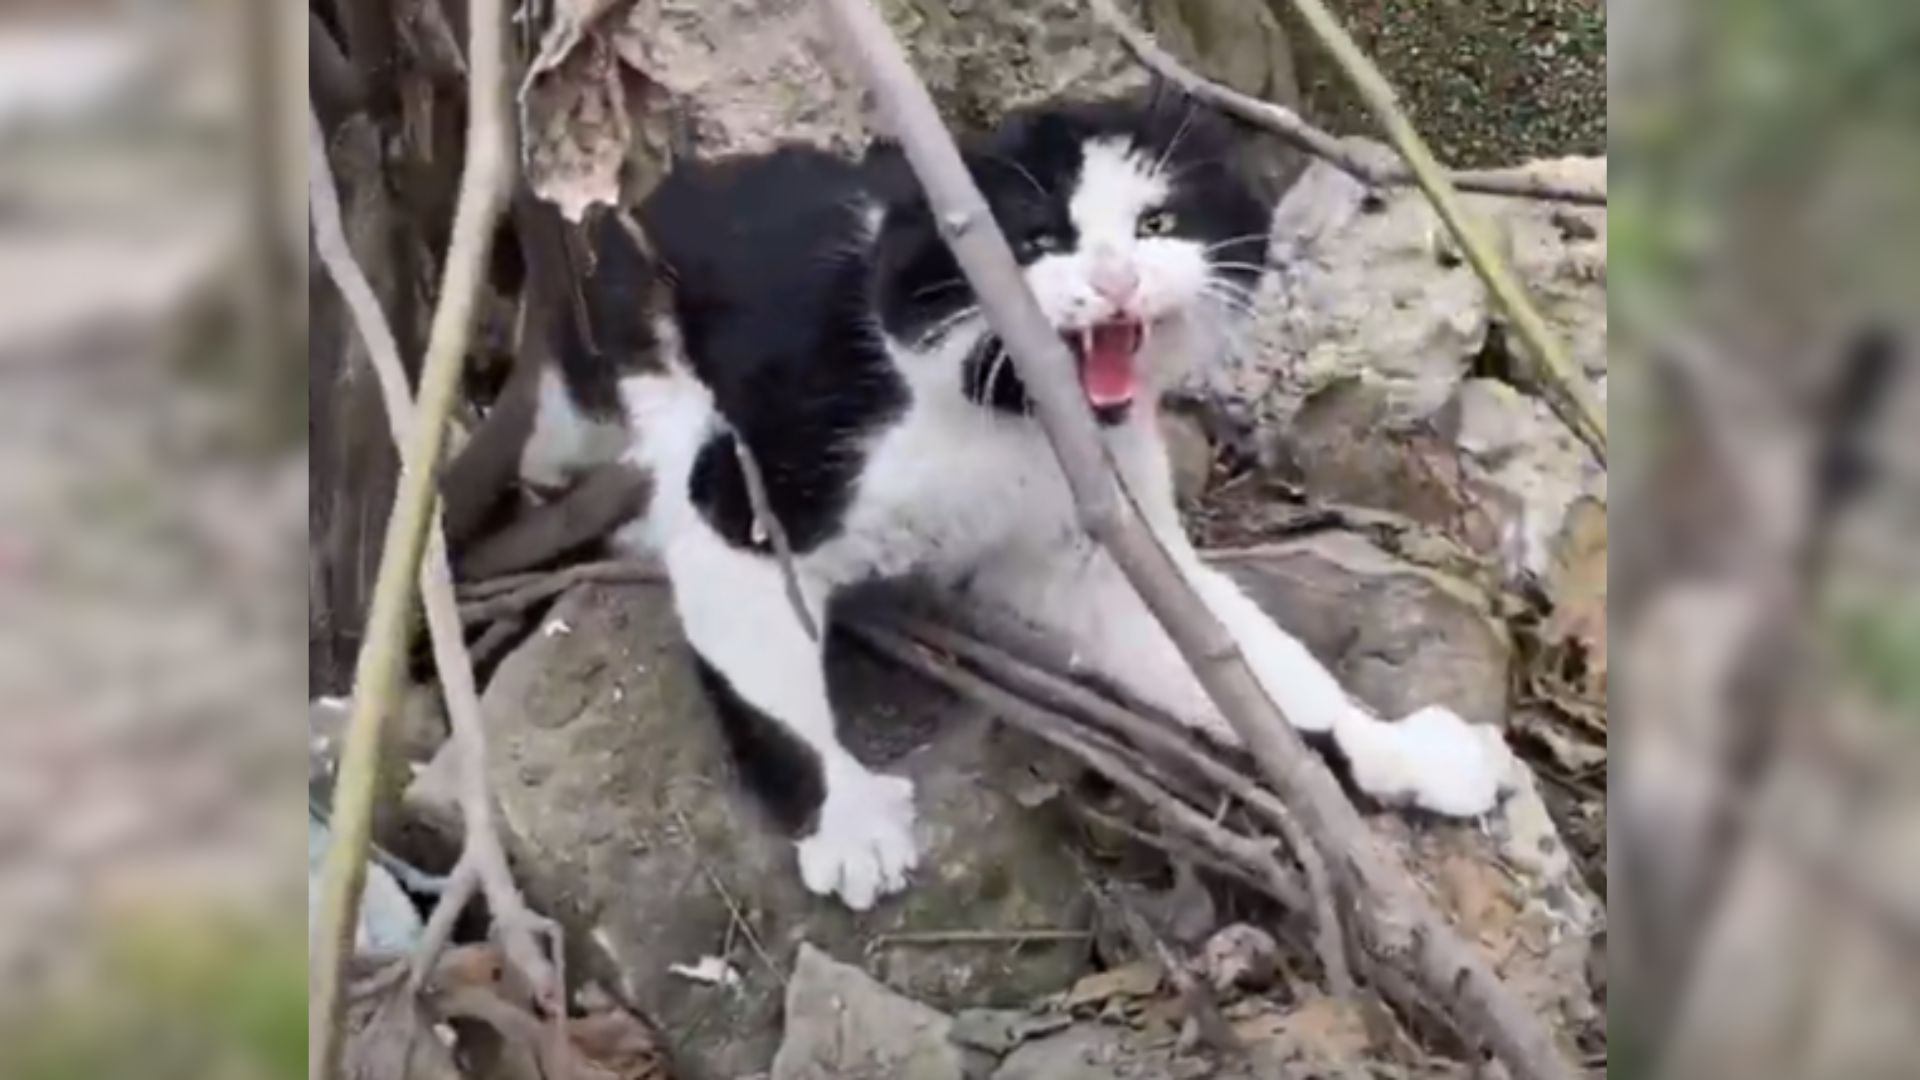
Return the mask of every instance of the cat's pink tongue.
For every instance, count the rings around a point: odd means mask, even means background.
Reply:
[[[1081,359],[1081,378],[1090,403],[1097,408],[1120,406],[1130,403],[1136,395],[1137,381],[1135,355],[1141,342],[1142,330],[1138,323],[1117,321],[1097,325],[1085,334]]]

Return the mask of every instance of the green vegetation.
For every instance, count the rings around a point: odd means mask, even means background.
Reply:
[[[1514,164],[1534,158],[1607,153],[1607,29],[1603,0],[1331,0],[1330,5],[1396,88],[1412,120],[1445,164],[1467,168]],[[1289,0],[1271,0],[1294,44],[1306,113],[1339,133],[1372,133],[1375,127],[1339,72],[1292,13]]]
[[[103,941],[89,975],[51,1000],[37,1003],[20,1016],[0,1023],[4,1075],[11,1080],[291,1080],[304,1075],[306,1054],[306,964],[303,931],[205,914],[155,916],[124,924]]]

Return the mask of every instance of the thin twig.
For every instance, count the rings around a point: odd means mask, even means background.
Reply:
[[[1223,112],[1273,132],[1372,187],[1417,185],[1416,173],[1406,167],[1356,151],[1353,145],[1316,127],[1285,106],[1244,94],[1194,73],[1120,12],[1110,0],[1089,0],[1096,18],[1112,31],[1142,64],[1196,99]],[[1518,169],[1457,171],[1450,175],[1454,185],[1462,191],[1600,206],[1607,204],[1607,193],[1589,185],[1561,183]]]
[[[1091,940],[1091,931],[1053,928],[1030,929],[973,929],[906,931],[878,934],[871,941],[868,948],[875,949],[902,946],[938,947],[956,945],[978,945],[1052,943]]]
[[[459,639],[442,535],[435,518],[435,476],[459,383],[496,221],[507,190],[512,167],[504,92],[503,7],[499,0],[469,0],[470,70],[466,156],[451,239],[422,369],[417,413],[409,423],[389,404],[389,416],[403,436],[402,466],[355,675],[354,707],[344,746],[334,804],[334,836],[323,871],[320,925],[309,1011],[309,1080],[332,1080],[339,1070],[344,1005],[342,980],[355,936],[371,831],[373,797],[385,717],[393,711],[401,674],[414,586],[430,550],[439,568],[441,621],[452,615],[457,657],[439,634],[433,635],[451,715],[457,716],[461,679],[470,693],[472,674]],[[308,173],[315,243],[350,303],[361,331],[398,368],[398,350],[375,302],[346,244],[320,126],[310,107]],[[484,748],[471,741],[480,735],[477,715],[455,720],[455,738],[463,743],[463,812],[468,814],[467,847],[510,943],[536,917],[511,905],[517,896],[496,839],[488,850],[491,808],[484,781]],[[523,968],[532,979],[554,974],[537,954]],[[477,784],[482,808],[471,805],[472,782]]]
[[[484,724],[450,575],[444,535],[436,512],[431,522],[419,574],[419,587],[426,613],[429,635],[450,722],[465,840],[459,867],[482,886],[496,922],[504,928],[503,947],[542,996],[555,992],[553,973],[530,930],[551,931],[552,924],[530,912],[513,881],[493,818],[492,799],[486,785],[486,756]],[[337,194],[333,191],[317,117],[310,116],[310,165],[318,174],[310,182],[316,247],[330,276],[336,281],[368,350],[395,442],[404,446],[418,418],[393,333],[339,228]],[[445,910],[448,925],[470,898],[471,890],[443,894],[434,916],[437,922]],[[416,973],[431,971],[431,954],[416,962]],[[440,943],[423,937],[422,950],[437,950]]]
[[[583,582],[652,582],[660,579],[665,571],[658,562],[644,558],[617,558],[583,563],[547,570],[515,573],[459,584],[457,588],[460,599],[466,602],[481,601],[520,591],[534,585],[558,584],[558,592]]]
[[[1141,954],[1153,957],[1180,995],[1187,1012],[1204,1040],[1225,1056],[1244,1057],[1247,1047],[1225,1021],[1210,989],[1198,980],[1149,919],[1128,900],[1123,890],[1112,890],[1099,883],[1091,872],[1083,866],[1082,878],[1090,895],[1108,921],[1117,924]]]
[[[1142,803],[1165,825],[1244,865],[1267,883],[1267,891],[1291,901],[1301,910],[1305,910],[1306,892],[1275,856],[1272,843],[1234,833],[1167,791],[1114,749],[1100,746],[1065,716],[1012,693],[930,652],[902,634],[869,624],[855,624],[848,629],[876,651],[990,708],[997,716],[1073,756]]]
[[[1255,781],[1216,759],[1164,722],[1157,722],[1112,702],[1064,676],[1048,671],[1017,655],[923,618],[906,618],[901,625],[910,636],[967,660],[1010,688],[1069,711],[1144,746],[1175,759],[1245,805],[1279,833],[1304,868],[1315,917],[1316,949],[1333,994],[1349,997],[1355,990],[1332,882],[1324,860],[1287,806]]]
[[[416,994],[423,988],[435,969],[437,959],[449,941],[459,916],[478,891],[480,882],[478,871],[470,860],[462,856],[450,875],[448,886],[431,913],[415,945],[410,962],[409,986]]]
[[[752,925],[746,918],[744,911],[720,878],[710,867],[698,847],[697,834],[683,812],[676,808],[674,814],[698,867],[727,909],[733,924],[737,926],[758,958],[777,982],[785,984],[787,978],[765,947]]]
[[[658,563],[641,559],[625,559],[583,564],[546,573],[513,576],[513,587],[505,591],[489,590],[494,595],[459,605],[459,618],[463,624],[471,626],[518,613],[584,582],[625,582],[654,583],[666,581],[665,571]]]
[[[1034,298],[928,93],[870,1],[823,0],[822,12],[873,95],[927,195],[935,220],[1030,395],[1087,531],[1103,545],[1193,669],[1197,678],[1324,856],[1339,855],[1335,868],[1355,911],[1359,938],[1380,956],[1410,965],[1426,992],[1456,1012],[1465,1027],[1486,1040],[1519,1080],[1558,1080],[1575,1074],[1544,1022],[1501,981],[1481,954],[1452,928],[1402,867],[1391,862],[1325,766],[1286,723],[1227,632],[1139,518],[1122,501],[1101,449],[1101,437],[1078,381],[1072,356]]]
[[[1398,103],[1396,92],[1321,0],[1292,0],[1293,6],[1346,75],[1412,173],[1468,260],[1506,314],[1513,329],[1526,346],[1542,393],[1553,411],[1588,447],[1603,466],[1608,458],[1606,416],[1587,380],[1490,241],[1468,213],[1447,174]]]
[[[820,627],[809,607],[797,573],[788,535],[781,520],[773,510],[758,461],[743,437],[737,431],[731,436],[754,515],[755,528],[765,533],[779,562],[789,601],[809,638],[817,643],[821,641]]]
[[[500,529],[475,540],[462,550],[459,562],[461,576],[490,578],[546,565],[602,539],[643,514],[651,501],[652,485],[650,474],[626,462],[613,462],[593,468],[559,498],[524,513]]]
[[[1305,910],[1298,902],[1304,899],[1304,894],[1295,894],[1292,898],[1275,895],[1272,884],[1253,871],[1189,838],[1171,833],[1159,833],[1133,824],[1115,815],[1097,809],[1082,800],[1069,805],[1069,811],[1085,822],[1114,833],[1161,852],[1171,859],[1184,859],[1197,866],[1234,881],[1255,893],[1265,896],[1291,911]]]

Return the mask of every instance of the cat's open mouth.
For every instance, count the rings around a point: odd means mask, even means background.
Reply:
[[[1119,319],[1063,333],[1063,337],[1077,358],[1084,391],[1097,416],[1108,422],[1124,417],[1134,400],[1138,385],[1136,357],[1144,341],[1144,325],[1137,320]]]

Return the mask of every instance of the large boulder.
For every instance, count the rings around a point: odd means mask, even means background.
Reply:
[[[856,966],[838,962],[812,946],[801,945],[787,993],[784,1035],[771,1070],[771,1080],[960,1080],[964,1074],[963,1050],[948,1039],[953,1022],[946,1015],[891,991]]]
[[[1413,190],[1372,191],[1325,163],[1314,162],[1277,206],[1272,253],[1277,268],[1259,294],[1244,345],[1223,363],[1196,373],[1181,393],[1215,421],[1210,430],[1241,432],[1247,452],[1296,479],[1313,499],[1395,512],[1441,531],[1498,562],[1511,578],[1544,575],[1568,508],[1582,497],[1605,499],[1606,472],[1532,391],[1533,373],[1483,286],[1421,193]],[[1606,386],[1606,211],[1512,198],[1470,197],[1468,204],[1603,401]],[[1529,167],[1562,179],[1605,183],[1604,161],[1571,158]],[[1355,139],[1357,152],[1386,155],[1386,147]]]
[[[884,935],[905,931],[1076,927],[1089,915],[1052,806],[1025,807],[1052,783],[1036,771],[1048,760],[1017,734],[993,727],[979,711],[852,648],[836,649],[830,671],[847,736],[856,753],[916,780],[924,861],[911,889],[862,915],[805,892],[791,846],[742,790],[702,695],[664,585],[587,586],[563,599],[540,632],[503,663],[485,693],[491,774],[522,877],[535,903],[562,918],[586,963],[666,1031],[683,1078],[730,1077],[766,1069],[778,1038],[781,1004],[801,941],[864,967],[897,990],[940,1007],[1021,1004],[1068,984],[1084,963],[1084,949],[1073,944],[889,946]]]
[[[1505,721],[1511,647],[1504,625],[1493,616],[1486,596],[1464,580],[1399,559],[1353,534],[1330,532],[1250,549],[1215,553],[1213,559],[1335,673],[1347,689],[1385,717],[1399,717],[1429,705],[1444,705],[1473,722],[1501,724]]]
[[[606,12],[588,32],[555,33],[531,84],[526,135],[529,177],[536,190],[576,217],[587,205],[636,199],[647,193],[677,155],[707,156],[762,150],[781,140],[850,149],[862,146],[879,131],[871,100],[828,33],[818,5],[805,0],[641,0],[612,10],[603,2],[585,6]],[[952,125],[963,130],[987,127],[1010,109],[1057,97],[1098,97],[1145,88],[1149,74],[1078,0],[886,0],[878,6]],[[1251,94],[1289,102],[1299,97],[1287,35],[1267,6],[1226,0],[1120,0],[1120,6],[1199,71]],[[1299,168],[1298,158],[1275,138],[1260,139],[1256,168],[1278,190]]]

